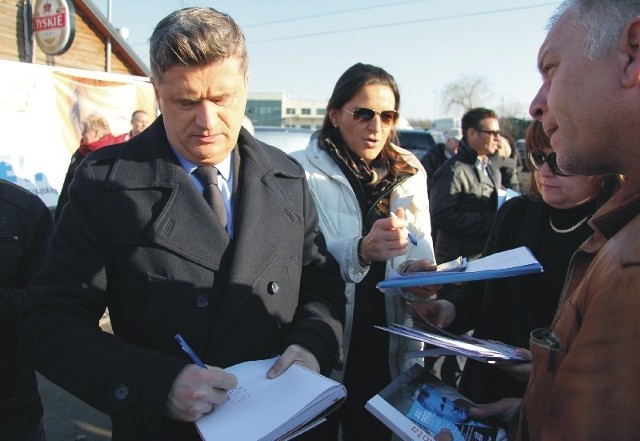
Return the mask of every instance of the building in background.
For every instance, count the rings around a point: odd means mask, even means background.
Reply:
[[[118,30],[112,26],[95,5],[90,0],[45,0],[45,2],[26,0],[0,0],[0,39],[3,43],[0,47],[0,59],[60,67],[65,67],[148,77],[151,73],[149,69],[128,44]],[[41,2],[45,8],[48,2],[52,10],[68,6],[71,11],[71,21],[75,29],[73,40],[66,51],[58,55],[49,55],[40,48],[30,32],[38,26],[34,25],[33,18],[38,16],[39,12],[36,8]]]
[[[255,126],[298,128],[317,130],[321,128],[325,116],[327,101],[315,100],[295,100],[283,93],[249,93],[247,105],[245,112],[247,116]]]
[[[48,207],[55,206],[71,155],[78,148],[80,137],[80,121],[89,114],[96,113],[108,120],[114,134],[129,132],[131,113],[137,109],[143,109],[150,115],[156,115],[157,105],[149,79],[150,71],[129,46],[119,31],[112,26],[93,3],[87,0],[0,0],[0,70],[2,74],[0,85],[0,119],[6,128],[4,141],[0,147],[0,178],[17,184],[40,196]],[[24,136],[33,132],[35,123],[40,137],[47,142],[33,142],[33,136]]]

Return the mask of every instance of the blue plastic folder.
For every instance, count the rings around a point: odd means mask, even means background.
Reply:
[[[475,260],[468,262],[457,270],[453,270],[407,273],[392,273],[389,278],[376,284],[379,289],[400,288],[418,286],[436,285],[508,277],[543,272],[543,268],[528,248],[521,247],[497,253]]]

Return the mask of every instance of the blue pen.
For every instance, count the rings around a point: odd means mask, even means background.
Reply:
[[[207,369],[205,364],[202,361],[195,353],[179,333],[174,336],[174,337],[183,350],[190,358],[193,362],[201,368]]]
[[[408,231],[407,232],[409,241],[415,246],[417,246],[417,241],[413,234],[406,228],[403,228]],[[392,217],[397,218],[397,215],[393,212],[390,213]]]

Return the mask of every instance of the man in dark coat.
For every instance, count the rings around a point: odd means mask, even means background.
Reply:
[[[497,191],[500,187],[501,178],[500,170],[491,163],[488,156],[496,152],[500,141],[499,122],[495,113],[491,109],[477,108],[468,111],[462,118],[463,137],[459,145],[458,152],[437,170],[430,191],[430,204],[432,228],[438,230],[435,246],[436,259],[439,264],[462,256],[471,258],[478,257],[484,245],[495,218],[497,207]]]
[[[34,441],[44,439],[44,434],[41,422],[43,411],[32,360],[18,347],[17,328],[17,321],[27,294],[25,287],[43,260],[48,241],[53,230],[53,219],[48,209],[41,199],[28,191],[9,182],[0,179],[0,439],[8,441],[17,440],[25,440]]]
[[[245,109],[248,79],[246,47],[243,33],[230,17],[211,8],[187,8],[172,13],[158,23],[150,39],[152,80],[162,114],[149,128],[126,143],[92,152],[81,164],[69,188],[69,201],[58,223],[50,252],[30,291],[33,297],[26,310],[22,328],[25,345],[34,352],[38,368],[44,375],[98,409],[112,416],[113,440],[200,440],[192,423],[227,399],[227,391],[237,386],[236,377],[219,369],[248,360],[280,356],[266,375],[275,378],[294,362],[325,375],[340,366],[342,333],[345,313],[344,285],[336,262],[327,252],[302,166],[280,151],[256,140],[241,125]],[[216,368],[202,369],[190,361],[173,338],[179,332],[206,364]],[[108,306],[114,335],[101,332],[96,323]],[[206,169],[216,177],[210,184],[193,175]],[[212,208],[202,195],[214,195]]]

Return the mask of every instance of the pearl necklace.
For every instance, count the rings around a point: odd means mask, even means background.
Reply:
[[[572,226],[566,229],[560,229],[555,226],[552,222],[551,217],[549,217],[549,225],[554,232],[562,234],[567,233],[573,232],[574,231],[588,220],[591,216],[589,215],[579,221],[579,222]]]

